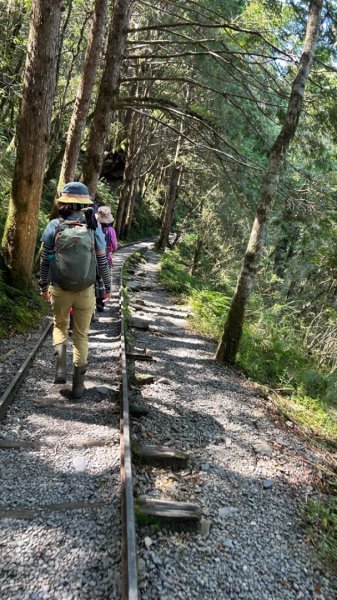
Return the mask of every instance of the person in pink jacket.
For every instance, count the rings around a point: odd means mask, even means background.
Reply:
[[[105,238],[106,244],[106,254],[111,276],[112,272],[112,268],[113,262],[112,255],[114,251],[118,249],[118,243],[116,234],[115,230],[113,226],[114,220],[110,208],[107,206],[99,206],[96,216],[97,222],[101,225],[103,233]],[[104,309],[104,303],[100,298],[96,298],[96,308],[98,312],[102,312]]]

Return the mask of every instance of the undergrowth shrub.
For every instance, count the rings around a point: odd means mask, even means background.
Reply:
[[[47,314],[48,310],[47,306],[43,301],[38,291],[34,289],[27,292],[21,292],[7,285],[0,281],[0,312],[1,316],[0,325],[0,337],[7,337],[12,334],[17,333],[23,333],[33,327],[37,326],[42,316]]]
[[[322,502],[310,499],[306,507],[305,518],[308,524],[307,529],[308,534],[316,546],[319,554],[324,561],[329,564],[330,568],[337,574],[337,495],[333,495],[328,497]]]
[[[261,290],[257,289],[249,304],[237,361],[242,370],[252,379],[272,387],[278,392],[276,396],[279,411],[286,419],[290,418],[304,429],[311,441],[333,452],[337,451],[337,373],[332,367],[334,361],[328,361],[324,367],[321,362],[322,356],[310,350],[310,346],[306,343],[308,332],[307,324],[293,305],[275,301]],[[234,290],[235,283],[221,273],[216,286],[205,274],[201,277],[192,277],[188,272],[192,263],[186,243],[181,249],[176,247],[173,252],[164,254],[161,261],[161,279],[168,288],[181,295],[184,301],[188,301],[193,310],[192,322],[195,329],[201,333],[213,337],[215,341],[220,337]],[[305,518],[308,523],[309,534],[321,557],[337,573],[337,498],[333,488],[319,501],[311,501],[306,505]],[[220,281],[225,283],[222,288]]]
[[[224,319],[230,303],[230,298],[217,291],[207,290],[197,290],[193,289],[189,301],[194,313],[192,320],[193,325],[203,334],[212,336],[219,337],[223,328]]]
[[[177,248],[171,252],[167,252],[162,255],[160,266],[160,277],[165,286],[173,292],[188,296],[194,288],[200,287],[197,278],[187,273],[186,268]]]
[[[252,379],[288,395],[287,407],[283,407],[285,413],[299,423],[314,430],[321,436],[325,436],[328,444],[337,439],[337,374],[329,374],[315,362],[315,357],[308,352],[304,342],[305,334],[305,325],[291,306],[278,303],[266,304],[262,295],[254,294],[249,304],[237,361],[238,366]],[[228,290],[233,289],[234,284],[227,281],[223,289],[212,289],[205,279],[190,275],[188,271],[190,260],[187,245],[183,244],[172,251],[164,253],[161,260],[161,280],[169,289],[182,296],[183,300],[189,302],[193,310],[192,325],[198,332],[213,337],[216,342],[222,333],[226,316],[231,300]]]

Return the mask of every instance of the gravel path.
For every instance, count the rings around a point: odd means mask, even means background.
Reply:
[[[120,598],[120,537],[119,390],[118,377],[120,346],[117,293],[115,288],[114,300],[91,326],[89,338],[89,366],[86,378],[86,393],[81,401],[74,401],[70,398],[72,361],[70,340],[68,344],[68,383],[64,385],[53,385],[54,359],[50,336],[38,354],[4,421],[0,425],[0,438],[33,443],[36,447],[9,448],[0,450],[0,519],[0,598],[4,600],[60,600]],[[40,332],[35,332],[27,336],[18,336],[0,343],[2,392],[12,375],[35,344]]]
[[[214,345],[190,330],[185,311],[174,305],[173,297],[159,286],[156,271],[158,259],[155,254],[149,253],[149,262],[141,267],[147,277],[135,279],[149,284],[149,290],[135,291],[130,295],[134,315],[150,319],[152,332],[132,329],[135,347],[147,347],[156,360],[152,363],[136,362],[136,373],[151,374],[156,378],[153,384],[132,389],[132,401],[145,404],[150,414],[133,424],[133,439],[149,444],[171,446],[187,451],[190,455],[189,469],[176,472],[150,467],[136,467],[135,493],[139,496],[192,502],[201,508],[204,516],[201,534],[174,533],[147,527],[138,527],[138,559],[140,578],[140,597],[144,600],[208,599],[281,600],[335,600],[337,596],[337,580],[322,567],[305,537],[301,520],[301,510],[308,495],[312,494],[315,471],[313,466],[319,459],[291,430],[285,426],[245,380],[214,362]]]
[[[140,600],[212,599],[251,600],[336,600],[337,582],[318,561],[304,534],[300,513],[306,498],[312,494],[316,472],[314,465],[321,459],[285,426],[245,380],[214,362],[214,345],[189,329],[187,310],[175,306],[172,296],[161,287],[157,278],[157,256],[149,251],[149,262],[138,268],[147,275],[136,279],[145,289],[130,294],[135,314],[150,319],[152,332],[132,329],[135,347],[147,347],[156,359],[153,363],[136,362],[136,372],[153,374],[155,383],[140,387],[131,384],[130,401],[145,404],[149,411],[148,417],[133,421],[133,441],[179,448],[190,454],[189,467],[183,471],[145,467],[135,467],[135,495],[195,503],[203,512],[202,532],[198,533],[174,533],[147,527],[137,527]],[[35,447],[0,450],[0,600],[103,600],[120,598],[120,530],[118,365],[119,337],[115,329],[116,317],[112,302],[90,331],[90,363],[83,401],[74,402],[69,398],[70,382],[65,386],[53,386],[53,358],[50,337],[38,354],[26,380],[0,429],[0,438],[40,443]],[[0,393],[9,382],[10,374],[18,368],[41,334],[37,332],[0,341]],[[6,518],[7,509],[17,512]]]

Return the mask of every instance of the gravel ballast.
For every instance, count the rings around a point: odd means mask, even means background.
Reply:
[[[182,472],[136,465],[135,496],[190,502],[199,506],[204,516],[200,533],[170,532],[149,526],[138,526],[138,560],[140,579],[140,596],[143,600],[208,599],[280,600],[297,599],[334,600],[337,596],[337,581],[319,561],[305,535],[301,514],[304,504],[313,491],[313,482],[320,457],[306,446],[278,417],[245,379],[214,362],[215,345],[195,334],[188,325],[186,310],[176,306],[171,295],[158,285],[157,256],[149,252],[150,261],[141,267],[147,277],[142,276],[143,288],[137,288],[134,277],[130,302],[132,314],[149,321],[149,331],[132,328],[134,347],[147,350],[155,358],[153,362],[136,361],[134,368],[137,374],[154,376],[153,384],[132,387],[132,402],[145,405],[149,412],[147,416],[133,422],[133,441],[154,445],[174,447],[188,452],[190,456],[189,467]]]
[[[92,323],[89,336],[89,364],[85,382],[86,392],[80,401],[71,400],[72,356],[70,339],[67,352],[68,384],[54,385],[54,359],[51,337],[47,338],[37,354],[4,419],[0,425],[0,476],[1,480],[0,495],[0,598],[4,600],[32,600],[119,599],[121,594],[120,455],[119,411],[120,335],[118,281],[114,282],[113,299]],[[5,389],[40,335],[41,331],[15,337],[0,342],[1,372],[1,393]],[[22,443],[24,447],[5,448],[6,441]],[[115,262],[118,268],[123,259],[123,252],[116,256]]]
[[[133,350],[140,355],[145,348],[154,360],[137,360],[130,370],[130,403],[147,407],[147,415],[132,418],[132,443],[177,449],[189,454],[188,466],[174,471],[169,467],[142,466],[135,460],[133,468],[135,500],[158,499],[195,504],[203,514],[199,532],[172,531],[139,523],[137,531],[139,598],[143,600],[336,600],[337,580],[319,560],[305,533],[302,512],[306,502],[315,492],[318,464],[324,459],[297,435],[291,423],[284,423],[270,404],[242,376],[214,362],[215,344],[193,332],[188,321],[189,308],[177,306],[173,297],[158,283],[158,255],[148,251],[149,261],[134,268],[135,274],[129,276],[130,309],[141,329],[132,326]],[[71,343],[68,347],[69,383],[57,386],[53,385],[54,361],[50,336],[39,351],[0,428],[0,440],[26,443],[21,447],[0,449],[0,600],[118,600],[121,596],[121,561],[119,422],[120,344],[114,290],[114,300],[92,325],[90,333],[90,358],[84,399],[76,402],[71,399]],[[42,332],[37,332],[0,341],[0,389],[2,393]]]

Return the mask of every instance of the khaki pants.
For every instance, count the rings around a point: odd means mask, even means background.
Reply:
[[[67,291],[55,286],[50,286],[51,302],[54,318],[53,341],[53,345],[62,344],[67,344],[69,321],[69,312],[71,307],[73,307],[74,326],[73,331],[73,362],[75,366],[82,366],[87,364],[88,354],[88,334],[91,320],[95,307],[95,298],[94,285],[84,290],[76,292],[72,291]]]

